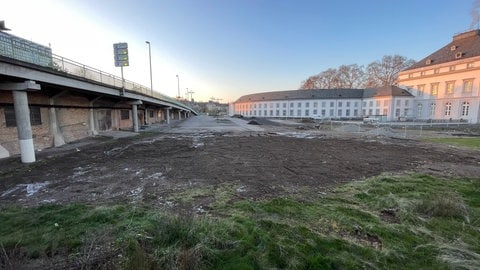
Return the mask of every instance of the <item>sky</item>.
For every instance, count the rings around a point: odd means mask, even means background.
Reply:
[[[9,33],[52,48],[53,53],[115,75],[120,76],[120,68],[114,66],[113,43],[128,42],[130,66],[124,68],[124,77],[128,80],[150,87],[149,47],[145,40],[150,42],[154,91],[174,97],[178,95],[178,84],[182,97],[189,89],[195,101],[207,101],[213,98],[222,102],[233,102],[243,95],[260,92],[298,89],[304,79],[330,68],[336,68],[341,65],[357,64],[365,66],[387,55],[398,54],[414,60],[422,59],[450,42],[454,34],[478,28],[477,20],[480,8],[480,0],[340,0],[334,1],[316,0],[66,0],[0,0],[0,20],[4,20]]]

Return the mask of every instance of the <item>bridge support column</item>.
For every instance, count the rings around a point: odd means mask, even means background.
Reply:
[[[56,115],[56,110],[54,106],[54,99],[64,94],[67,91],[62,91],[62,92],[54,96],[49,99],[49,104],[52,106],[49,108],[50,124],[50,131],[53,137],[53,143],[55,147],[57,147],[65,144],[65,141],[63,135],[60,130],[58,126],[58,123]]]
[[[32,131],[30,119],[30,114],[28,106],[28,101],[27,92],[23,91],[13,91],[14,106],[18,136],[21,154],[21,161],[24,163],[31,163],[36,161],[35,153],[32,135]]]
[[[170,124],[170,111],[171,107],[165,109],[166,113],[166,123],[169,124]]]
[[[30,113],[28,105],[28,101],[27,90],[40,90],[41,86],[33,81],[26,81],[22,83],[4,83],[0,84],[0,90],[11,90],[13,95],[14,107],[19,142],[21,155],[21,159],[22,163],[31,163],[36,161],[35,152],[32,135],[32,131],[30,119]]]
[[[138,132],[139,131],[138,120],[138,115],[137,106],[138,105],[134,104],[132,106],[132,114],[133,126],[133,130],[134,132]]]
[[[181,115],[181,110],[180,112],[179,110],[178,115],[179,120],[183,119],[182,118]]]
[[[89,113],[89,123],[90,131],[92,135],[98,135],[98,133],[95,128],[95,124],[94,109],[94,102],[95,102],[101,98],[103,97],[101,96],[99,96],[89,102],[89,108],[90,106]]]
[[[134,132],[138,132],[139,131],[138,116],[138,110],[137,106],[143,103],[141,102],[143,101],[137,100],[135,101],[129,102],[132,106],[132,114],[133,126],[133,130]]]

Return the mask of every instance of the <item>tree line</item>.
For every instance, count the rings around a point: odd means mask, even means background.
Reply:
[[[382,86],[395,85],[397,84],[398,73],[414,64],[415,61],[399,55],[386,55],[380,60],[375,61],[371,63],[366,67],[355,64],[346,65],[342,65],[337,68],[330,68],[315,75],[309,77],[301,83],[300,89],[337,89],[346,88],[350,89],[361,88],[369,88]]]

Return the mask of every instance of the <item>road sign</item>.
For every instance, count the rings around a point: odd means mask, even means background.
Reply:
[[[128,52],[128,44],[126,43],[115,43],[117,44],[113,44],[114,52],[114,56],[115,66],[118,67],[128,66],[129,65]]]

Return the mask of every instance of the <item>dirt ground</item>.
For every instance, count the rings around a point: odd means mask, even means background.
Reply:
[[[278,123],[270,125],[247,125],[243,119],[215,119],[201,115],[167,127],[153,128],[137,136],[120,138],[100,136],[37,153],[37,162],[27,165],[21,164],[19,156],[0,160],[0,203],[33,206],[52,203],[62,204],[76,202],[92,204],[106,204],[122,202],[142,202],[180,214],[207,214],[214,202],[226,198],[231,201],[242,199],[260,200],[280,196],[296,196],[307,200],[330,193],[332,188],[340,184],[386,173],[398,174],[408,172],[428,173],[448,177],[480,177],[480,151],[470,149],[427,143],[414,139],[393,138],[379,133],[329,132],[306,125],[294,125]]]

